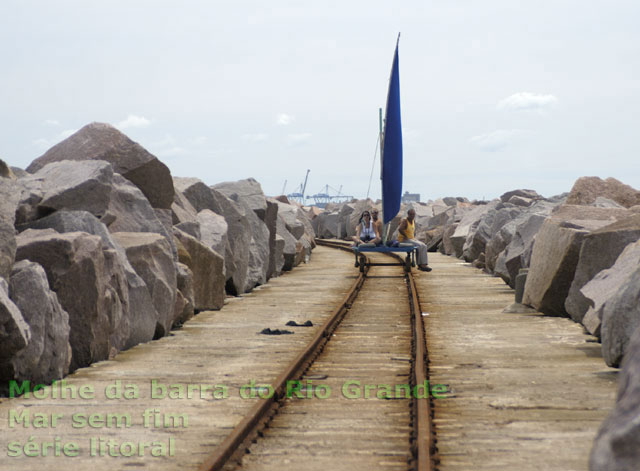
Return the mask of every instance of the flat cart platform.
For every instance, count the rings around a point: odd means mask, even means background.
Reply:
[[[411,271],[411,267],[416,267],[416,255],[417,247],[411,245],[390,247],[388,246],[363,246],[351,247],[355,255],[355,267],[359,267],[360,272],[365,272],[364,267],[367,266],[383,266],[393,265],[404,266],[405,272]],[[372,262],[367,261],[367,259],[363,254],[368,252],[383,253],[405,253],[406,255],[403,262],[390,263]]]

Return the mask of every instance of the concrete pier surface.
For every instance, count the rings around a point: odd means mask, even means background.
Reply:
[[[65,378],[66,388],[46,388],[28,398],[0,399],[1,446],[0,471],[31,470],[120,470],[124,469],[187,470],[197,469],[207,456],[231,431],[258,399],[240,396],[244,385],[245,396],[256,395],[259,389],[250,385],[270,384],[306,344],[343,298],[359,273],[353,266],[353,255],[330,248],[316,247],[310,264],[302,265],[249,294],[233,299],[220,311],[203,312],[167,337],[135,347],[116,356],[114,360],[96,363]],[[293,331],[293,335],[260,335],[265,328]],[[285,325],[290,319],[302,325],[308,319],[314,327],[291,327]],[[74,388],[77,398],[70,398]]]
[[[435,422],[440,460],[439,471],[468,470],[531,470],[586,471],[593,439],[601,422],[613,407],[617,388],[617,370],[607,367],[601,357],[600,344],[592,337],[583,333],[583,328],[569,319],[545,316],[539,313],[505,313],[502,309],[514,302],[514,292],[499,279],[486,274],[455,258],[437,254],[429,254],[432,273],[418,273],[418,286],[427,335],[431,382],[449,384],[449,397],[434,400]]]

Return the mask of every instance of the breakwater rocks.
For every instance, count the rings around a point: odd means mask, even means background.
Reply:
[[[195,178],[174,178],[164,163],[109,124],[91,123],[32,162],[26,171],[10,167],[0,160],[0,384],[7,385],[10,380],[50,383],[81,367],[112,357],[119,351],[166,335],[201,310],[222,309],[225,295],[240,295],[309,259],[316,235],[306,214],[300,207],[265,196],[259,183],[252,178],[210,186]]]
[[[416,237],[426,243],[430,250],[457,257],[504,280],[512,288],[516,288],[516,279],[526,277],[521,302],[547,315],[570,317],[601,341],[603,360],[611,367],[621,366],[620,389],[615,409],[601,427],[592,452],[591,470],[637,470],[640,455],[640,191],[611,178],[584,177],[577,180],[569,193],[546,199],[533,190],[522,189],[511,191],[492,201],[471,202],[464,198],[444,198],[429,202],[404,205],[401,212],[390,224],[390,236],[395,239],[400,218],[410,207],[416,211]],[[354,234],[361,212],[380,205],[361,200],[341,205],[332,205],[313,219],[312,224],[319,237],[348,238]]]

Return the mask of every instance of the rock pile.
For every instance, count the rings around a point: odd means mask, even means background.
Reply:
[[[632,333],[640,321],[640,283],[635,283],[633,276],[640,276],[640,203],[640,192],[612,178],[583,177],[577,180],[569,194],[546,198],[529,189],[512,190],[492,201],[470,202],[464,198],[448,197],[426,203],[413,203],[402,207],[401,212],[390,225],[390,237],[396,237],[399,217],[412,207],[416,212],[416,237],[428,245],[429,249],[460,258],[501,278],[514,289],[520,270],[528,269],[522,302],[548,315],[566,316],[584,324],[588,331],[602,339],[603,357],[609,366],[618,366],[627,348]],[[379,203],[361,200],[339,205],[331,205],[312,219],[313,227],[320,238],[348,238],[354,234],[361,211],[380,207]]]
[[[172,177],[168,168],[154,156],[109,124],[91,123],[32,162],[26,172],[10,168],[0,160],[0,383],[5,387],[10,380],[47,383],[94,362],[110,358],[120,351],[165,335],[199,311],[223,308],[225,294],[240,295],[309,259],[316,237],[309,219],[300,207],[266,197],[256,179],[221,183],[212,187],[197,179]]]

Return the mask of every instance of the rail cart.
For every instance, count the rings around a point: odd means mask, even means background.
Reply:
[[[351,248],[353,249],[355,256],[355,267],[359,267],[360,271],[364,273],[364,266],[404,266],[405,272],[410,272],[412,267],[416,267],[416,257],[417,247],[413,246],[400,246],[396,247],[382,246],[359,246]],[[383,253],[406,253],[404,260],[405,261],[394,263],[367,262],[366,258],[363,254],[368,252]]]

